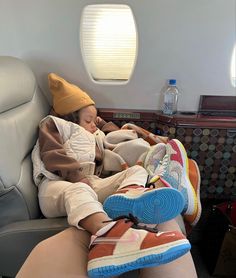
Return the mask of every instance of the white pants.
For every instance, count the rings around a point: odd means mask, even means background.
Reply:
[[[41,210],[45,217],[50,218],[55,217],[68,216],[68,220],[69,224],[81,229],[81,228],[78,224],[80,221],[88,216],[98,212],[104,212],[102,204],[107,197],[116,192],[116,191],[129,185],[138,185],[145,186],[148,175],[146,170],[140,166],[136,165],[109,177],[103,179],[93,175],[87,176],[91,185],[91,186],[81,182],[73,183],[65,181],[56,181],[44,180],[39,187],[39,202]]]

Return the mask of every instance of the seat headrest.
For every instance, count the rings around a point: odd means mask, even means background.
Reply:
[[[36,81],[33,73],[27,65],[21,60],[17,58],[8,56],[0,56],[0,100],[1,98],[0,107],[0,113],[4,112],[18,106],[28,102],[32,100],[36,87]]]

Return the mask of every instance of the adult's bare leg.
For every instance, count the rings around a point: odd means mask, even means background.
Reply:
[[[64,277],[66,278],[87,277],[87,258],[89,249],[88,248],[91,236],[88,232],[71,227],[39,243],[32,251],[18,273],[16,277],[19,278],[28,278],[32,277],[37,278],[46,278],[48,277],[53,278]]]

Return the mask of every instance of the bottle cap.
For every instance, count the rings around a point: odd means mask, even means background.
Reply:
[[[169,81],[169,85],[176,85],[176,79],[170,79]]]

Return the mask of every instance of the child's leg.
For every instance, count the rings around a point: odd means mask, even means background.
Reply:
[[[127,215],[130,213],[138,217],[141,222],[148,223],[160,223],[166,221],[175,217],[183,211],[184,201],[182,194],[178,190],[171,188],[162,188],[151,190],[147,188],[144,188],[148,177],[147,171],[141,166],[136,165],[129,168],[110,177],[103,179],[96,177],[89,177],[92,186],[98,195],[99,201],[103,202],[105,199],[104,206],[105,210],[112,219],[121,215]]]
[[[111,275],[116,275],[134,269],[145,267],[157,266],[171,261],[185,254],[190,248],[189,243],[180,232],[166,232],[156,235],[155,231],[151,232],[144,227],[140,227],[136,219],[132,217],[130,219],[115,221],[108,223],[103,223],[109,219],[104,212],[101,205],[97,199],[97,195],[91,187],[83,183],[70,183],[62,181],[51,181],[40,186],[39,195],[41,209],[47,217],[53,217],[67,214],[69,223],[79,228],[81,224],[94,235],[92,238],[92,245],[89,254],[89,258],[88,269],[91,277],[108,273]],[[154,188],[153,192],[158,192]]]
[[[98,230],[106,225],[104,221],[111,220],[104,211],[102,204],[98,200],[97,195],[92,188],[88,185],[84,183],[72,183],[64,181],[48,181],[40,185],[39,191],[39,201],[42,212],[47,218],[57,217],[64,216],[68,216],[68,220],[69,224],[78,227],[76,228],[81,228],[81,226],[92,234],[95,234]]]
[[[41,242],[33,249],[25,262],[19,271],[16,277],[19,278],[27,278],[31,277],[38,278],[46,277],[55,278],[59,277],[82,278],[87,278],[87,260],[89,249],[90,235],[85,231],[79,230],[73,227],[71,227]]]
[[[105,199],[109,196],[113,194],[118,190],[125,187],[132,185],[138,185],[144,187],[147,181],[148,174],[147,171],[142,167],[137,165],[132,167],[131,167],[121,172],[119,172],[113,175],[106,178],[100,178],[96,176],[88,176],[88,178],[92,185],[91,185],[95,192],[97,193],[98,199],[101,203],[103,203]]]

